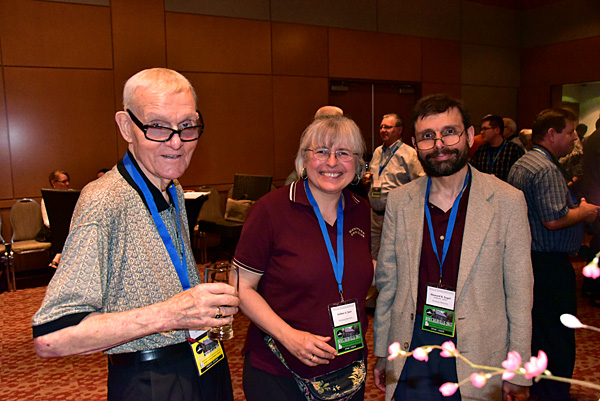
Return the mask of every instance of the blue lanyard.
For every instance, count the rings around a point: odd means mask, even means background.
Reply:
[[[179,234],[182,244],[182,259],[179,258],[172,239],[162,219],[159,214],[155,201],[146,183],[138,171],[134,166],[130,158],[127,152],[123,159],[124,166],[134,181],[141,190],[143,194],[156,226],[171,259],[175,267],[184,291],[190,288],[187,266],[183,265],[186,259],[185,254],[185,246],[181,232],[181,224],[176,190],[173,184],[168,185],[168,190],[173,200],[177,214],[177,225]]]
[[[490,153],[491,147],[492,146],[488,147],[487,154],[487,158],[489,167],[489,171],[491,172],[500,154],[504,148],[506,144],[506,140],[505,142],[504,140],[499,150],[497,151],[496,156],[495,156],[492,161]]]
[[[390,156],[387,159],[384,163],[385,164],[380,165],[379,170],[379,175],[380,177],[382,173],[385,168],[391,160],[394,155],[399,148],[401,144],[402,143],[398,142],[391,152]],[[383,149],[382,151],[382,159],[383,157]]]
[[[470,178],[470,169],[468,169],[461,192],[459,194],[454,201],[451,211],[444,239],[442,258],[440,259],[432,225],[431,213],[428,206],[428,201],[431,183],[431,178],[429,177],[428,181],[424,208],[429,230],[432,247],[438,261],[440,268],[440,279],[439,283],[441,286],[442,274],[442,267],[446,257],[452,237],[458,211],[459,203]]]
[[[547,152],[540,147],[536,145],[532,147],[532,150],[542,154],[549,160],[559,168],[559,170],[561,169],[560,164],[555,161]],[[567,185],[567,189],[570,197],[572,201],[575,205],[579,203],[578,200],[569,187]]]
[[[338,289],[343,303],[343,295],[342,282],[344,267],[343,227],[343,222],[344,218],[343,213],[342,197],[340,195],[340,198],[337,210],[337,259],[333,249],[332,244],[326,227],[324,219],[317,203],[309,187],[307,179],[304,183],[306,193],[309,201],[317,217],[319,224],[328,252],[334,271],[335,278],[338,284]]]

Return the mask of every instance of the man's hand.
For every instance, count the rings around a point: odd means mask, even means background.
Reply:
[[[586,202],[585,198],[582,198],[578,208],[580,209],[583,214],[583,220],[588,223],[593,223],[596,218],[598,214],[598,207],[592,204]]]
[[[529,386],[521,386],[507,382],[508,381],[503,381],[502,392],[502,401],[527,401],[529,398]]]
[[[233,320],[233,315],[238,312],[239,299],[236,293],[235,288],[227,284],[219,283],[203,283],[180,293],[163,303],[164,309],[160,308],[163,316],[166,318],[166,325],[165,330],[182,329],[194,329],[219,326],[231,323]],[[219,312],[223,316],[219,318],[216,317]]]
[[[373,370],[374,380],[375,386],[381,390],[381,391],[385,392],[385,370],[386,358],[378,357],[378,358]]]

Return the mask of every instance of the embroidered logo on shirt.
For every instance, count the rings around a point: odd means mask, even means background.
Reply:
[[[365,238],[365,234],[363,230],[357,227],[355,227],[348,231],[351,236],[357,235],[359,235],[363,238]]]

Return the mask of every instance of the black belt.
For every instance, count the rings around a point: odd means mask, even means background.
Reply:
[[[383,210],[379,210],[381,211],[375,210],[373,208],[373,212],[378,215],[383,216],[381,215],[385,215],[385,209]]]
[[[169,358],[179,357],[189,352],[191,352],[187,343],[181,343],[164,347],[150,350],[127,353],[113,354],[108,355],[109,362],[113,365],[118,366],[129,366],[145,362],[161,360]]]

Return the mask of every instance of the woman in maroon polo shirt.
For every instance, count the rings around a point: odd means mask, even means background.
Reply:
[[[352,182],[359,183],[366,168],[362,158],[365,147],[363,138],[354,121],[342,116],[316,118],[303,134],[296,160],[296,168],[301,179],[264,196],[251,208],[235,253],[234,263],[240,267],[240,290],[241,310],[252,320],[245,345],[244,390],[248,401],[279,400],[305,400],[290,370],[305,378],[312,378],[341,368],[361,359],[366,361],[367,351],[365,337],[367,322],[365,298],[373,277],[373,266],[370,254],[370,224],[368,203],[345,187]],[[284,365],[265,343],[264,332],[271,336],[289,367]],[[351,400],[363,400],[364,386]]]

